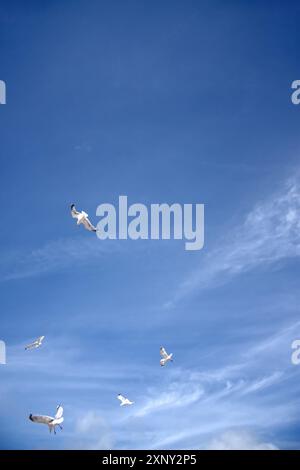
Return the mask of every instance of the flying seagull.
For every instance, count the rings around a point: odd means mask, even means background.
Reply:
[[[50,433],[54,430],[54,434],[56,434],[55,426],[59,426],[61,430],[62,428],[61,424],[64,420],[63,415],[63,407],[59,404],[57,407],[55,416],[53,417],[45,415],[35,415],[29,414],[29,419],[33,422],[48,425]]]
[[[29,344],[25,347],[25,350],[35,349],[41,346],[43,341],[45,337],[46,336],[41,336],[33,342]]]
[[[88,214],[86,212],[82,211],[81,212],[77,211],[74,204],[72,204],[71,207],[71,213],[72,217],[77,219],[77,225],[83,224],[83,225],[88,231],[96,232],[96,226],[95,228],[88,218]]]
[[[120,394],[118,394],[117,399],[119,399],[121,403],[120,402],[120,406],[122,406],[131,405],[135,403],[129,400],[129,399],[125,397]]]
[[[160,350],[160,354],[162,358],[160,361],[160,365],[163,366],[169,361],[173,361],[172,356],[173,358],[173,353],[169,354],[166,351],[164,347],[161,347]]]

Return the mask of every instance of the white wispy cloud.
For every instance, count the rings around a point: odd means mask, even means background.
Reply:
[[[243,222],[232,230],[225,238],[219,241],[220,246],[209,252],[201,263],[201,267],[195,271],[182,282],[173,298],[164,305],[169,308],[186,295],[197,290],[211,287],[226,282],[236,275],[253,269],[260,266],[278,262],[285,259],[300,256],[300,178],[299,171],[294,177],[286,181],[281,190],[271,195],[268,199],[258,203],[246,216]]]
[[[65,335],[58,338],[50,337],[46,337],[43,346],[37,350],[27,351],[24,350],[24,345],[28,342],[28,338],[21,344],[7,347],[7,354],[8,357],[6,371],[12,375],[12,380],[16,380],[22,372],[26,374],[31,372],[35,374],[40,374],[41,379],[40,386],[42,386],[43,382],[42,378],[46,379],[45,386],[51,387],[51,378],[53,382],[58,379],[62,386],[68,388],[88,388],[92,389],[98,386],[96,381],[101,381],[102,388],[111,381],[120,381],[126,379],[136,380],[139,375],[139,369],[137,365],[131,363],[126,365],[126,367],[121,367],[113,361],[108,364],[105,361],[99,362],[98,356],[87,359],[84,355],[84,345],[80,343],[80,339],[70,336]],[[32,384],[28,383],[29,388]]]
[[[105,255],[119,250],[119,244],[102,243],[95,237],[77,237],[75,238],[65,238],[50,242],[39,248],[34,249],[28,252],[15,252],[6,254],[2,259],[0,274],[0,281],[6,281],[32,277],[78,264],[82,265],[86,264],[90,264],[97,261]]]
[[[104,417],[102,416],[100,412],[92,411],[88,411],[76,419],[75,426],[75,431],[69,444],[67,444],[68,448],[84,450],[105,450],[113,448],[113,440],[111,428]]]
[[[213,438],[206,448],[209,450],[277,450],[278,448],[273,443],[265,442],[261,442],[255,434],[245,430],[240,429],[238,430],[225,431],[222,435]]]
[[[270,375],[262,377],[254,381],[244,388],[243,392],[241,393],[246,394],[256,392],[260,390],[264,389],[274,384],[279,381],[283,376],[284,375],[283,371],[276,371]]]
[[[204,391],[201,385],[202,384],[189,382],[190,383],[185,384],[181,382],[173,382],[168,385],[168,390],[160,393],[156,390],[153,395],[148,397],[145,404],[136,411],[135,416],[138,417],[143,417],[151,413],[156,412],[160,410],[164,410],[168,408],[180,407],[184,407],[192,404],[193,403],[197,402],[204,393]]]
[[[300,321],[297,321],[289,325],[281,328],[280,330],[269,336],[264,340],[260,341],[256,344],[250,347],[244,354],[248,361],[251,359],[255,361],[260,357],[269,355],[269,356],[274,354],[274,352],[284,351],[290,343],[292,339],[299,336],[300,326]]]

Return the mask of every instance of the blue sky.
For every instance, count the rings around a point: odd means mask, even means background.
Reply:
[[[7,365],[0,366],[0,449],[118,449],[299,448],[300,368],[291,364],[291,342],[300,336],[299,297],[299,227],[300,190],[299,137],[300,108],[291,104],[291,82],[299,78],[299,2],[236,1],[138,2],[29,1],[21,2],[0,1],[0,77],[7,85],[7,105],[0,106],[2,211],[0,287],[1,291],[1,339],[7,343]],[[68,211],[73,201],[97,223],[96,207],[103,202],[116,203],[120,194],[128,195],[129,203],[205,203],[205,247],[199,252],[186,252],[182,241],[102,241],[75,224]],[[46,428],[29,422],[29,412],[52,414],[59,402],[65,409],[64,430],[53,437]],[[159,367],[159,347],[163,345],[174,354],[174,363]],[[41,349],[25,353],[23,345],[41,335],[47,336]],[[115,397],[120,392],[135,401],[135,406],[121,410]]]

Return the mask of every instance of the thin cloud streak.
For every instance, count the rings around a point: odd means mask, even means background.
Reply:
[[[251,432],[244,430],[241,429],[233,431],[228,431],[217,437],[213,438],[207,447],[207,450],[278,450],[278,447],[272,443],[266,442],[260,442],[257,436]]]
[[[167,392],[160,393],[159,396],[154,396],[148,399],[145,405],[138,410],[135,414],[135,417],[143,417],[147,415],[157,411],[175,407],[184,407],[192,404],[198,401],[204,393],[202,387],[197,384],[196,385],[189,383],[187,388],[184,384],[179,382],[175,382],[170,384]]]
[[[169,308],[173,306],[184,297],[199,290],[214,287],[225,283],[235,276],[261,266],[265,266],[286,259],[300,256],[300,172],[296,176],[286,181],[281,190],[273,195],[267,200],[257,204],[245,218],[243,223],[224,239],[221,247],[213,249],[203,260],[201,268],[192,273],[179,287],[173,299],[166,302],[165,307]]]
[[[32,277],[63,269],[77,264],[82,265],[90,264],[109,254],[119,251],[119,244],[102,243],[95,237],[80,237],[76,238],[69,238],[61,239],[47,243],[41,248],[34,249],[27,253],[17,252],[4,256],[0,273],[0,281],[9,281]]]

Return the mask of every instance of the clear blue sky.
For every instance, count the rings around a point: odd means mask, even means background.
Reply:
[[[106,448],[299,448],[300,367],[291,365],[291,342],[300,336],[299,298],[300,210],[299,136],[300,108],[291,104],[291,82],[300,78],[299,45],[299,2],[263,1],[42,1],[0,1],[0,78],[7,84],[7,104],[0,107],[1,157],[1,337],[7,344],[7,365],[0,367],[0,447],[28,449]],[[116,203],[120,194],[127,194],[130,202],[205,203],[205,247],[200,252],[185,252],[182,241],[99,241],[95,235],[77,227],[68,210],[73,201],[97,223],[96,208],[102,202]],[[52,436],[45,427],[29,422],[28,413],[53,414],[58,402],[65,407],[64,430]],[[163,345],[174,354],[174,363],[159,367],[159,347]],[[40,335],[47,336],[41,349],[25,353],[23,345]],[[135,401],[133,408],[120,408],[115,396],[120,392]]]

